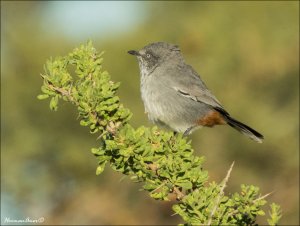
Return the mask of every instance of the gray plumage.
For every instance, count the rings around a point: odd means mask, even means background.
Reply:
[[[148,118],[154,123],[177,132],[182,132],[188,135],[197,128],[204,126],[212,126],[216,124],[221,124],[226,123],[257,142],[262,142],[263,136],[248,126],[232,118],[206,86],[197,73],[193,68],[185,63],[178,46],[162,42],[158,42],[147,45],[139,51],[132,50],[127,53],[137,56],[139,64],[141,77],[141,93],[145,108]],[[209,125],[208,120],[212,121]]]

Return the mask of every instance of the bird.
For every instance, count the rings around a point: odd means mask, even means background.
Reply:
[[[140,71],[140,81],[141,95],[146,112],[150,121],[155,124],[173,131],[177,133],[182,133],[187,136],[197,129],[203,127],[213,127],[216,125],[228,125],[255,141],[261,144],[264,136],[249,126],[233,118],[207,87],[197,72],[190,65],[186,64],[180,49],[178,45],[164,42],[155,42],[147,45],[139,50],[129,50],[128,53],[137,57]]]

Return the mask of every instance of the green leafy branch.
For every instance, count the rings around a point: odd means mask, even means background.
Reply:
[[[103,53],[99,53],[90,42],[85,45],[81,45],[66,56],[48,60],[45,66],[45,72],[41,75],[43,79],[42,94],[38,95],[39,100],[50,98],[50,109],[57,111],[60,99],[69,102],[76,106],[79,113],[80,125],[90,127],[90,133],[98,133],[99,146],[91,149],[98,162],[98,166],[96,170],[97,175],[102,173],[108,163],[115,170],[129,176],[135,182],[142,182],[144,190],[148,191],[150,196],[158,200],[168,200],[176,198],[178,201],[173,207],[175,214],[179,214],[188,225],[222,225],[226,224],[237,225],[255,225],[257,216],[266,215],[262,208],[266,203],[265,196],[261,196],[258,187],[242,185],[240,193],[235,193],[229,196],[225,195],[224,190],[228,181],[233,164],[222,183],[208,182],[208,172],[202,169],[204,157],[195,156],[189,140],[181,134],[159,130],[157,127],[149,128],[142,126],[136,129],[128,123],[133,114],[121,104],[116,92],[121,83],[111,82],[109,73],[102,69]],[[279,205],[271,204],[270,219],[267,220],[270,225],[277,225],[281,215]]]

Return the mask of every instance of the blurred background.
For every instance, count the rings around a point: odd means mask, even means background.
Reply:
[[[172,216],[171,203],[151,200],[146,192],[140,191],[141,184],[135,184],[125,177],[107,167],[103,174],[95,176],[97,162],[90,149],[97,146],[96,137],[90,134],[88,129],[79,125],[76,109],[62,101],[58,112],[51,112],[47,101],[38,101],[36,97],[40,92],[42,81],[43,65],[48,58],[66,54],[76,47],[90,39],[99,51],[105,50],[104,67],[111,75],[113,80],[122,82],[119,94],[121,100],[133,113],[132,124],[137,127],[141,125],[151,126],[144,112],[139,90],[139,71],[136,59],[127,54],[128,50],[141,48],[150,42],[163,41],[174,43],[180,46],[187,63],[191,64],[228,111],[236,118],[265,134],[265,142],[257,144],[229,127],[204,128],[194,133],[191,137],[196,154],[206,156],[205,169],[209,171],[210,179],[219,182],[223,179],[231,163],[236,163],[226,190],[228,194],[238,191],[241,183],[259,185],[262,195],[274,191],[267,200],[279,203],[283,209],[282,225],[299,225],[299,1],[240,1],[236,2],[226,1],[151,2],[83,1],[67,2],[59,1],[1,2],[1,223],[6,219],[44,218],[44,224],[58,225],[75,224],[87,225],[116,224],[182,224],[181,217]],[[258,223],[266,224],[263,218]]]

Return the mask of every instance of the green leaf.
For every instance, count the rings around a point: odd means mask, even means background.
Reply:
[[[179,181],[175,183],[176,185],[185,189],[191,189],[193,185],[192,184],[190,181],[186,180],[187,181]]]
[[[50,109],[56,111],[57,111],[58,107],[58,95],[57,95],[53,97],[52,96],[50,103]]]
[[[91,151],[93,154],[103,155],[105,153],[104,150],[97,148],[92,148]]]
[[[47,94],[41,94],[37,96],[37,99],[41,100],[49,98],[49,95]]]
[[[99,175],[104,171],[107,161],[105,161],[100,164],[99,165],[96,170],[96,175]]]
[[[80,125],[83,126],[87,126],[91,123],[90,122],[83,119],[81,120],[80,121]]]

